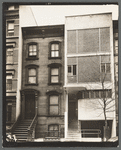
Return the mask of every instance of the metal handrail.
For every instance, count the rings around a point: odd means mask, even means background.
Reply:
[[[28,132],[27,142],[28,141],[32,141],[32,136],[35,131],[34,132],[36,124],[37,120],[36,122],[37,116],[37,114],[36,114],[30,125],[27,130]],[[33,130],[32,131],[32,129],[33,129]]]
[[[28,130],[32,130],[31,129],[36,119],[37,115],[38,114],[36,114],[29,127],[28,126]]]
[[[100,133],[101,135],[101,130],[99,129],[82,129],[81,131],[82,135],[97,134],[98,136],[98,138]]]
[[[12,133],[15,128],[20,120],[21,115],[19,115],[17,119],[14,123],[9,130],[11,133]]]

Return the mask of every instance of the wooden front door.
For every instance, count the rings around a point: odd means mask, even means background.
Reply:
[[[29,94],[25,96],[25,117],[26,119],[30,119],[34,118],[35,114],[35,95],[33,94]]]

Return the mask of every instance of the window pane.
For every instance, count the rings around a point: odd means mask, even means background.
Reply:
[[[58,115],[58,106],[50,106],[50,115]]]
[[[58,57],[59,55],[59,51],[55,51],[55,57]]]
[[[31,53],[34,55],[32,56],[36,56],[37,53],[35,52]]]
[[[12,23],[8,23],[8,29],[14,29],[14,24]]]
[[[14,6],[10,6],[9,5],[8,10],[14,10]]]
[[[6,63],[13,63],[13,56],[7,56],[6,59]]]
[[[51,69],[51,75],[58,75],[58,68],[53,68],[55,69]]]
[[[101,64],[101,72],[105,72],[105,64]]]
[[[71,66],[68,66],[68,73],[71,73]]]
[[[73,65],[73,75],[76,75],[76,65]]]
[[[29,77],[29,81],[27,82],[32,83],[36,83],[36,77]]]
[[[58,96],[50,96],[50,104],[58,104]]]
[[[84,98],[89,98],[89,91],[85,91],[84,94]]]
[[[98,98],[99,98],[99,91],[95,91],[95,97]]]
[[[110,98],[111,98],[111,90],[108,90],[107,93],[107,97]]]
[[[32,45],[29,46],[29,51],[32,51]]]
[[[49,130],[53,130],[53,125],[51,125],[50,127],[49,125]]]
[[[6,90],[12,90],[12,79],[7,79],[6,82]]]
[[[54,50],[54,44],[51,44],[51,50]]]
[[[51,53],[51,57],[55,57],[55,52],[53,50]]]
[[[33,45],[33,51],[36,51],[36,45]]]
[[[51,83],[58,83],[59,79],[58,81],[58,76],[51,76]]]
[[[106,91],[101,91],[101,98],[106,98]]]
[[[55,50],[59,50],[59,44],[55,44]]]
[[[36,74],[36,69],[29,69],[29,76],[35,76]]]
[[[90,91],[90,94],[91,98],[94,98],[94,91]]]
[[[110,73],[110,64],[108,62],[106,65],[106,73]]]
[[[58,125],[54,125],[53,131],[54,130],[58,130]]]

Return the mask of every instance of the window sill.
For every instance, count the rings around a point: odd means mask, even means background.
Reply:
[[[61,59],[63,57],[48,57],[48,59]]]
[[[61,85],[63,83],[48,83],[48,85]]]
[[[34,57],[30,57],[26,58],[26,60],[38,60],[40,58]]]
[[[38,84],[25,84],[25,86],[38,86]]]

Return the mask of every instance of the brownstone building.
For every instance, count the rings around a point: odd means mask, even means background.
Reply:
[[[58,26],[33,27],[23,28],[23,46],[22,63],[23,61],[22,68],[22,82],[21,97],[22,95],[21,101],[22,105],[21,106],[21,111],[22,119],[26,120],[28,119],[32,119],[37,116],[37,122],[35,134],[36,138],[51,137],[64,137],[64,94],[63,90],[64,78],[64,28],[63,24]]]
[[[6,121],[7,129],[15,122],[16,118],[16,109],[17,91],[18,73],[18,59],[19,41],[19,6],[17,5],[11,5],[7,4],[5,8],[6,28]]]

